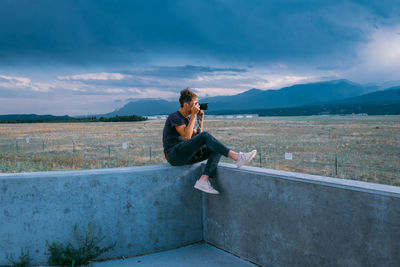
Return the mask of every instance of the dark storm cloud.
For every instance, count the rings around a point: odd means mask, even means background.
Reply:
[[[203,73],[222,72],[246,72],[246,69],[230,68],[216,68],[205,66],[200,66],[186,65],[184,66],[158,66],[153,68],[149,70],[144,71],[142,74],[147,76],[164,77],[188,78],[192,78],[198,75]]]
[[[195,1],[152,1],[148,0],[136,1],[87,0],[83,1],[19,0],[2,0],[0,4],[0,64],[14,64],[20,62],[38,63],[47,62],[74,64],[94,63],[98,64],[141,63],[160,55],[184,54],[189,57],[210,57],[225,61],[249,61],[300,60],[324,57],[351,56],[356,44],[367,41],[368,27],[399,22],[399,3],[392,1],[363,1],[359,0],[347,1],[229,1],[217,0]]]
[[[183,65],[185,66],[161,66],[143,67],[134,71],[130,70],[120,70],[115,72],[125,76],[120,79],[106,79],[102,80],[98,79],[89,79],[84,76],[75,76],[59,77],[59,79],[78,81],[84,84],[99,86],[124,87],[129,87],[144,88],[155,87],[159,89],[172,89],[176,90],[180,89],[176,87],[177,83],[182,82],[184,85],[184,82],[190,79],[194,79],[200,75],[218,74],[223,73],[228,73],[231,75],[235,75],[235,73],[243,73],[247,71],[246,69],[230,68],[218,68],[203,66]],[[169,80],[172,84],[168,84]]]

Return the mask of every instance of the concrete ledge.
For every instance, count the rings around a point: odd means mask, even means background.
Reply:
[[[398,187],[289,172],[276,171],[251,167],[236,169],[234,165],[221,163],[218,169],[218,177],[214,183],[221,193],[220,195],[205,195],[204,204],[204,237],[206,242],[263,266],[394,266],[400,262],[400,196],[400,191]]]
[[[244,166],[239,169],[233,164],[223,163],[219,163],[218,168],[223,168],[236,169],[242,173],[249,172],[255,172],[264,174],[268,176],[272,176],[283,179],[296,181],[300,181],[334,187],[338,188],[349,189],[366,192],[375,193],[396,197],[400,197],[400,187],[388,185],[366,182],[355,180],[344,179],[324,176],[293,172],[276,170],[256,167]]]
[[[202,210],[201,193],[193,188],[196,177],[200,175],[200,164],[175,168],[168,165],[79,171],[2,174],[0,180],[0,265],[10,264],[5,257],[6,252],[18,258],[21,247],[29,251],[34,264],[47,264],[45,240],[65,243],[70,242],[74,243],[73,228],[76,223],[83,234],[90,221],[106,237],[101,246],[108,246],[117,241],[115,250],[101,256],[105,258],[140,255],[178,247],[202,240]]]
[[[39,178],[52,177],[56,175],[58,177],[64,177],[66,176],[71,177],[84,175],[103,174],[114,174],[127,173],[147,171],[160,171],[177,168],[167,164],[162,165],[142,166],[126,167],[114,168],[92,169],[85,170],[63,171],[52,171],[34,172],[12,173],[0,173],[0,179],[15,178],[35,178],[33,179]],[[192,172],[190,171],[194,168],[198,168],[199,163],[194,165],[182,167],[188,172]]]

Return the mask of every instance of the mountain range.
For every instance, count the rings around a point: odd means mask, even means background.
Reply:
[[[400,87],[396,88],[390,88],[381,92],[376,92],[352,98],[342,100],[335,102],[330,102],[311,105],[307,105],[298,107],[289,107],[266,109],[261,109],[239,110],[213,112],[213,114],[248,114],[246,113],[257,114],[260,116],[299,116],[322,115],[334,115],[357,114],[366,115],[364,114],[373,115],[400,115]]]
[[[384,90],[375,85],[362,85],[346,80],[334,80],[330,81],[295,85],[282,88],[278,90],[262,90],[254,88],[239,94],[230,96],[218,96],[199,99],[200,103],[209,103],[207,114],[217,114],[240,113],[247,111],[289,108],[296,108],[320,105],[351,104],[373,103],[377,104],[400,103],[400,98],[397,94],[399,87],[395,87]],[[101,115],[107,117],[118,115],[128,115],[135,114],[143,116],[151,116],[168,114],[179,109],[179,101],[169,101],[158,99],[140,99],[142,100],[131,101],[121,108],[110,113]]]
[[[200,103],[209,103],[208,106],[207,114],[226,114],[253,113],[262,116],[285,116],[308,115],[366,113],[370,115],[389,114],[400,114],[400,86],[391,87],[386,89],[376,85],[362,85],[346,80],[335,80],[331,81],[295,85],[275,90],[262,90],[254,88],[239,94],[230,96],[220,96],[204,98],[199,99]],[[170,101],[159,99],[139,99],[128,103],[119,109],[109,113],[104,114],[92,115],[98,118],[102,117],[109,118],[117,116],[129,116],[134,115],[145,116],[164,115],[169,114],[179,109],[179,101]],[[65,120],[72,119],[68,116],[37,115],[35,114],[12,114],[10,115],[0,115],[0,121],[13,121]]]

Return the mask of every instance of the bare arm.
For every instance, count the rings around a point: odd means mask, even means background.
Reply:
[[[198,106],[194,106],[193,108],[192,106],[192,113],[189,122],[187,126],[185,125],[175,126],[177,132],[187,140],[191,139],[192,135],[193,136],[195,121],[196,123],[197,113],[199,112],[199,108]]]
[[[187,126],[185,125],[175,126],[176,129],[178,133],[182,136],[187,140],[188,140],[192,137],[194,130],[195,132],[194,128],[196,117],[196,115],[192,115]]]

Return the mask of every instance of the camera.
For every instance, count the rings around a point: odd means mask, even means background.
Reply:
[[[207,110],[208,108],[208,103],[203,103],[198,105],[200,105],[200,110]]]

